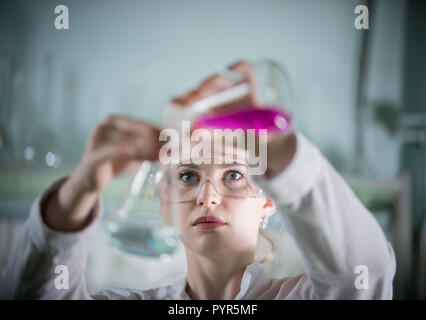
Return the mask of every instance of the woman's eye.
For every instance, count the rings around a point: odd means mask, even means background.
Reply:
[[[230,180],[238,180],[242,178],[242,174],[240,172],[233,170],[228,172],[227,172],[225,176],[225,179]]]
[[[193,183],[198,182],[198,175],[192,172],[184,172],[179,175],[180,180],[186,183]]]

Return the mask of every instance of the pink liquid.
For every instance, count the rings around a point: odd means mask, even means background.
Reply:
[[[202,116],[195,121],[194,128],[206,128],[229,129],[233,130],[237,129],[241,129],[245,130],[253,128],[258,136],[260,129],[266,129],[269,134],[286,134],[290,132],[292,120],[291,116],[280,109],[275,107],[271,107],[265,108],[257,106],[246,106],[238,109],[217,112]]]

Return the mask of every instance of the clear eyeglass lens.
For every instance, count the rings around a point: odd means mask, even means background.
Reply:
[[[169,173],[169,179],[170,189],[173,190],[171,202],[180,202],[196,200],[198,197],[210,194],[216,194],[222,197],[239,198],[244,199],[253,198],[259,195],[260,190],[252,180],[243,166],[231,166],[229,168],[211,165],[209,166],[201,166],[197,167],[191,166],[182,166],[178,168],[172,168]]]

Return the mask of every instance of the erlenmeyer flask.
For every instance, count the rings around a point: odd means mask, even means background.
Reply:
[[[163,172],[157,164],[149,161],[143,161],[134,175],[129,188],[124,194],[124,199],[115,212],[105,221],[104,230],[107,241],[113,246],[121,250],[134,254],[149,257],[158,257],[166,261],[179,245],[179,236],[178,231],[167,217],[160,216],[160,190],[163,176]]]
[[[129,189],[124,193],[124,199],[117,209],[105,223],[105,231],[109,243],[122,250],[139,255],[153,257],[168,258],[180,244],[179,235],[179,215],[173,200],[175,196],[174,191],[167,182],[166,175],[159,165],[145,160],[135,174]],[[194,120],[193,124],[203,116],[216,115],[222,111],[226,112],[239,106],[251,108],[251,110],[245,110],[244,116],[240,114],[229,116],[233,119],[246,120],[241,126],[251,126],[255,117],[257,120],[264,119],[256,129],[266,125],[268,129],[275,127],[279,129],[279,133],[287,133],[294,112],[288,78],[287,74],[279,64],[271,60],[261,60],[253,64],[254,82],[247,81],[243,74],[232,72],[224,73],[232,82],[232,86],[225,90],[212,95],[187,107],[178,106],[171,103],[165,107],[163,122],[163,128],[173,128],[181,132],[183,120]],[[281,109],[281,113],[276,111],[266,110],[263,116],[259,115],[259,111],[272,108]],[[161,203],[160,192],[167,200]],[[256,99],[249,99],[253,94],[256,91]],[[284,126],[279,120],[285,120]]]
[[[164,109],[164,119],[166,127],[178,129],[184,120],[190,120],[193,127],[216,128],[224,127],[234,129],[234,127],[259,129],[264,128],[273,134],[287,134],[294,129],[295,109],[292,90],[289,76],[285,69],[276,61],[269,59],[263,59],[250,63],[251,71],[248,75],[241,72],[227,71],[220,74],[228,80],[222,86],[226,88],[201,99],[189,106],[183,106],[177,103],[171,103]]]

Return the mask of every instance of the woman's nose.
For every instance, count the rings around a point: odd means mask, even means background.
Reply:
[[[213,185],[211,183],[207,182],[202,186],[202,188],[197,198],[196,202],[198,206],[213,207],[219,205],[221,201],[221,197],[215,189]]]

